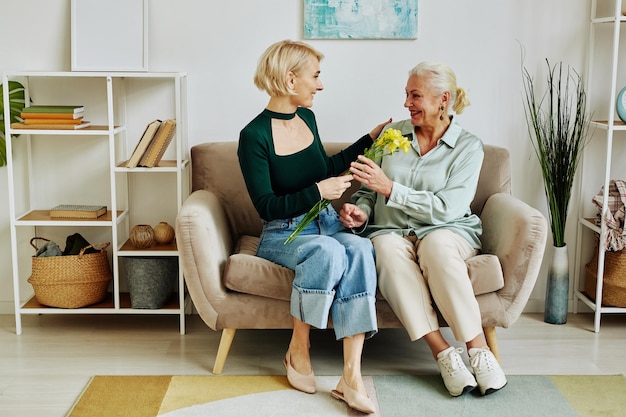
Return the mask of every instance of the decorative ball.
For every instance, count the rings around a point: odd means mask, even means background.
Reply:
[[[136,225],[131,229],[129,238],[132,245],[136,248],[142,249],[143,248],[148,248],[153,245],[155,240],[154,235],[154,229],[149,225],[143,224],[139,224],[141,225]]]
[[[154,238],[157,244],[167,244],[174,240],[175,236],[175,231],[173,227],[166,222],[161,222],[156,226],[154,228]]]
[[[616,108],[618,116],[622,122],[626,122],[626,87],[625,87],[621,89],[621,90],[618,94],[616,101]]]

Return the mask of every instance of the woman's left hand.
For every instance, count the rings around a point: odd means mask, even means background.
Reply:
[[[366,213],[362,209],[355,205],[349,203],[345,203],[339,213],[341,223],[347,228],[356,228],[360,227],[367,221],[367,217]]]
[[[390,197],[393,186],[393,182],[389,179],[381,168],[372,160],[360,154],[357,162],[351,162],[350,171],[353,175],[353,179],[358,181],[366,186],[370,189],[383,195],[388,198]]]

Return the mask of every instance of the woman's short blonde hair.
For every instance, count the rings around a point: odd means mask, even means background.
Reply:
[[[437,94],[442,94],[446,91],[450,91],[450,105],[454,111],[458,114],[462,113],[465,108],[471,104],[466,92],[463,88],[457,86],[456,76],[450,67],[442,63],[425,61],[419,64],[409,71],[409,77],[414,76],[428,76],[431,90]]]
[[[290,71],[297,75],[307,63],[310,57],[316,57],[320,61],[324,58],[323,54],[304,42],[287,40],[283,40],[272,45],[266,49],[259,59],[254,79],[254,84],[261,90],[263,90],[273,97],[278,96],[282,96],[293,95],[294,93],[289,87],[287,81],[287,76]]]

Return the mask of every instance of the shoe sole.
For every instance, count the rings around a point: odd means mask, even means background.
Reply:
[[[351,408],[362,413],[367,414],[371,414],[376,411],[372,411],[367,409],[362,409],[356,406],[350,405],[347,400],[342,393],[336,390],[332,390],[331,392],[331,396],[336,399],[342,401]]]
[[[473,385],[467,385],[469,386],[465,386],[462,391],[458,394],[453,394],[450,392],[449,392],[451,396],[456,398],[472,391],[476,388],[477,388],[477,385],[471,386]]]
[[[500,390],[506,386],[507,384],[506,382],[505,384],[498,388],[487,388],[483,393],[481,389],[481,392],[483,396],[491,394],[496,392]]]

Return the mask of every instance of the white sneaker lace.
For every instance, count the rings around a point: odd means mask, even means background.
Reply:
[[[464,364],[460,355],[464,351],[460,347],[450,351],[446,358],[447,360],[442,361],[442,363],[449,374],[452,375],[462,370],[466,369]]]
[[[475,373],[489,373],[493,371],[495,367],[494,366],[493,356],[488,348],[484,348],[474,354],[470,359],[470,364],[473,369]]]

